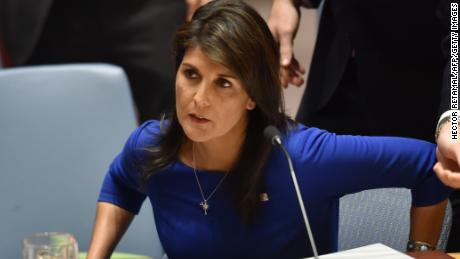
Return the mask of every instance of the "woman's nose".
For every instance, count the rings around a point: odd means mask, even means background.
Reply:
[[[212,93],[211,86],[203,80],[198,86],[194,96],[194,101],[198,107],[203,108],[209,106],[211,103],[210,99],[213,97],[211,97]]]

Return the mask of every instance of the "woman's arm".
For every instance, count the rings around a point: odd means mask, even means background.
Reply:
[[[115,247],[125,232],[135,215],[128,211],[110,203],[102,202],[98,202],[95,222],[87,259],[92,259],[109,258]]]
[[[447,203],[447,199],[439,203],[430,206],[418,207],[411,207],[411,217],[410,236],[410,240],[422,242],[430,244],[432,247],[436,248],[439,237],[442,227],[444,219],[445,210]]]
[[[432,167],[436,160],[435,153],[435,146],[430,143],[413,139],[392,137],[340,136],[313,128],[305,130],[305,140],[293,139],[292,145],[297,146],[296,159],[297,164],[301,171],[300,175],[304,175],[309,177],[300,177],[299,183],[308,187],[312,190],[322,194],[327,199],[335,199],[344,195],[361,191],[366,189],[396,187],[403,187],[411,189],[413,209],[411,215],[411,226],[410,239],[414,241],[426,242],[435,246],[438,240],[443,220],[446,199],[452,191],[443,185],[432,171]]]
[[[310,188],[322,188],[327,185],[327,191],[320,191],[326,196],[323,198],[335,198],[368,189],[381,188],[402,187],[411,189],[412,195],[412,205],[419,207],[429,206],[439,203],[448,197],[452,190],[443,185],[434,173],[432,168],[436,161],[435,146],[431,143],[414,139],[394,137],[373,137],[337,135],[314,128],[310,128],[299,133],[300,137],[291,139],[296,158],[296,165],[304,176],[299,179],[299,184],[304,184]]]
[[[141,189],[140,171],[139,162],[136,158],[142,155],[146,147],[148,147],[156,140],[155,135],[159,130],[159,122],[155,121],[148,121],[142,125],[131,134],[126,143],[121,153],[113,161],[104,179],[98,201],[95,223],[94,224],[92,237],[87,258],[109,258],[119,241],[127,229],[134,217],[139,211],[147,195]]]

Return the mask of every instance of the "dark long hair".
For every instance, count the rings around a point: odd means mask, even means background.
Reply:
[[[220,0],[211,2],[197,10],[191,21],[179,28],[175,35],[174,42],[174,51],[177,71],[188,48],[198,46],[208,57],[232,70],[239,78],[243,84],[248,95],[257,105],[254,110],[249,111],[247,132],[238,161],[229,173],[229,179],[230,189],[235,199],[235,204],[243,219],[246,223],[253,222],[260,209],[259,194],[263,188],[262,173],[271,150],[271,145],[263,136],[262,132],[267,125],[275,125],[285,130],[288,120],[284,111],[284,105],[279,76],[279,51],[268,27],[263,19],[256,11],[246,4],[240,1],[232,1]],[[158,144],[148,150],[147,160],[143,163],[144,167],[142,178],[145,182],[156,172],[175,162],[178,158],[178,153],[182,145],[186,141],[186,137],[180,125],[175,110],[167,119],[167,126],[161,135]]]

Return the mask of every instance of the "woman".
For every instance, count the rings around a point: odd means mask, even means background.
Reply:
[[[297,258],[311,255],[306,232],[285,159],[280,150],[273,149],[262,133],[266,125],[274,125],[283,130],[283,142],[293,158],[301,190],[309,215],[313,233],[320,254],[337,250],[338,216],[338,199],[343,195],[371,188],[398,186],[411,188],[413,192],[413,228],[411,234],[413,240],[435,244],[442,224],[445,201],[450,191],[439,182],[431,169],[435,161],[434,146],[426,142],[401,138],[340,136],[291,122],[285,115],[278,72],[278,49],[264,21],[253,9],[238,1],[215,1],[198,9],[191,22],[178,29],[174,43],[176,58],[176,110],[167,120],[146,122],[130,136],[124,149],[111,165],[101,191],[89,258],[104,258],[108,256],[147,196],[155,211],[155,221],[162,244],[169,258],[242,258]],[[431,224],[417,224],[429,220]]]

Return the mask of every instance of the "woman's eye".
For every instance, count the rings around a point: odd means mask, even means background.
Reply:
[[[228,80],[221,78],[220,77],[217,81],[217,83],[220,87],[224,88],[228,88],[232,86],[232,85]]]
[[[191,69],[185,69],[184,72],[183,72],[186,77],[190,79],[194,79],[198,78],[198,75],[195,70]]]

